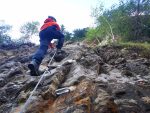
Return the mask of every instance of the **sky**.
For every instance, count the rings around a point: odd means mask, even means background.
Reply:
[[[94,18],[93,18],[89,15],[91,15],[92,8],[96,6],[98,2],[98,0],[4,0],[0,0],[1,5],[0,8],[0,20],[4,20],[6,24],[12,25],[13,27],[11,35],[14,37],[19,37],[19,27],[27,22],[36,21],[40,22],[40,26],[42,25],[44,20],[49,16],[54,16],[56,19],[58,24],[61,25],[63,24],[65,27],[67,31],[71,32],[75,29],[79,28],[92,27],[94,23]],[[118,2],[118,0],[99,0],[100,1],[104,2],[104,6],[107,8],[108,8],[113,4]]]

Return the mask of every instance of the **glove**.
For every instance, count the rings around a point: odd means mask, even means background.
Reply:
[[[50,43],[49,46],[50,49],[54,49],[55,47],[56,46],[52,43]]]

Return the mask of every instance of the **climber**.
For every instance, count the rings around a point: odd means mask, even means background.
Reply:
[[[40,46],[39,48],[32,57],[32,61],[28,64],[28,69],[29,67],[31,76],[39,76],[39,67],[41,63],[44,58],[45,54],[46,54],[50,43],[52,39],[58,39],[58,42],[56,46],[58,52],[59,51],[60,51],[63,45],[64,41],[64,34],[61,32],[60,27],[56,22],[56,19],[52,16],[48,16],[48,17],[44,22],[44,23],[40,29],[39,35],[40,39]]]

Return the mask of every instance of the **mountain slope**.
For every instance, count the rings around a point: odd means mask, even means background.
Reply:
[[[93,49],[82,43],[74,43],[72,44],[66,44],[63,48],[64,52],[59,55],[57,55],[50,66],[49,71],[51,72],[46,75],[35,92],[25,110],[25,113],[149,113],[150,111],[150,59],[142,57],[138,52],[131,48],[124,48],[120,46],[106,46],[100,47]],[[19,48],[7,50],[1,49],[0,56],[0,113],[19,113],[40,78],[41,77],[33,77],[29,75],[29,71],[27,65],[30,61],[31,56],[38,47],[33,46],[25,45]],[[54,52],[52,51],[47,54],[40,67],[41,75],[47,68],[48,63]],[[70,92],[60,95],[56,95],[55,91],[61,88],[70,88]],[[55,61],[60,59],[59,58],[63,59],[59,62]]]

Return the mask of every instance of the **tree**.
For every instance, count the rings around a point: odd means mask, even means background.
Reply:
[[[97,35],[96,36],[95,38],[104,38],[107,36],[113,37],[113,34],[115,37],[119,37],[123,40],[128,41],[135,41],[144,40],[144,37],[147,37],[149,41],[150,39],[150,0],[120,0],[119,5],[114,5],[109,9],[104,10],[102,5],[101,4],[93,10],[93,17],[97,18],[96,19],[96,25],[97,25],[94,30],[92,29],[96,34],[93,33],[93,36]],[[90,34],[91,32],[89,28],[89,30]]]
[[[73,40],[76,41],[80,41],[84,39],[86,35],[87,31],[88,28],[85,28],[81,29],[75,29],[73,32]]]
[[[22,38],[26,41],[28,41],[33,35],[37,35],[38,33],[38,26],[40,25],[39,22],[35,21],[31,22],[29,22],[25,23],[22,27],[21,25],[20,32],[22,33],[22,37],[20,38]]]
[[[4,21],[0,21],[0,43],[7,42],[5,43],[9,43],[11,39],[9,35],[8,36],[8,31],[10,31],[12,27],[12,26],[5,24]]]
[[[65,38],[66,41],[72,40],[72,33],[71,33],[67,31],[64,32]]]
[[[62,23],[61,27],[61,31],[64,32],[65,31],[65,27]]]
[[[61,32],[63,32],[65,37],[65,41],[73,40],[72,39],[72,33],[71,33],[67,31],[66,30],[65,26],[63,24],[59,27],[61,27]]]

